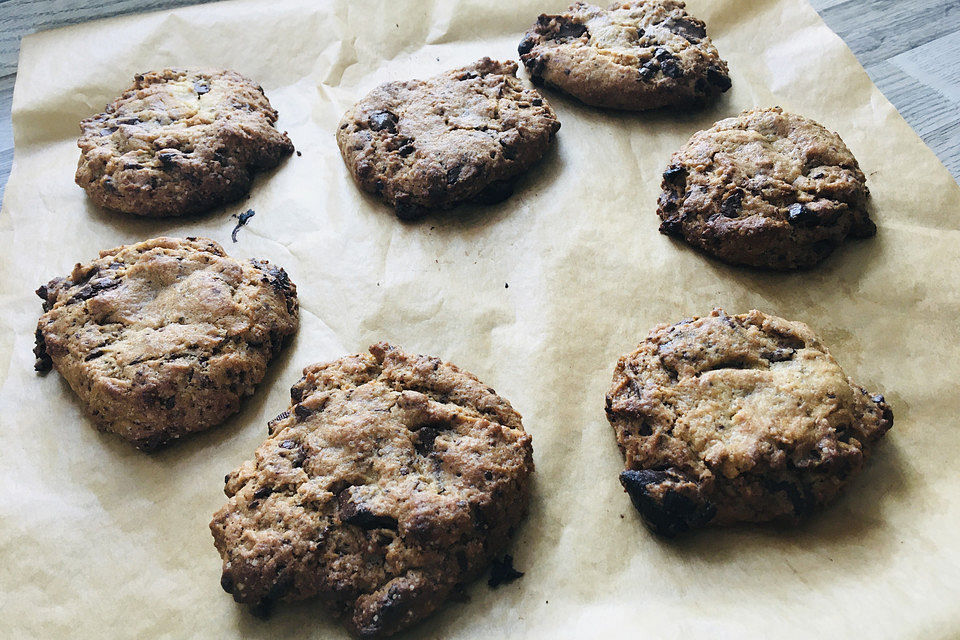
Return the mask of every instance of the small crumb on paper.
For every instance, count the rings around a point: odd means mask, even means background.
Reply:
[[[249,219],[255,215],[255,211],[252,209],[248,209],[247,211],[240,214],[239,215],[235,214],[231,216],[237,219],[238,221],[231,234],[231,236],[233,243],[238,243],[237,235],[241,227],[245,226]]]

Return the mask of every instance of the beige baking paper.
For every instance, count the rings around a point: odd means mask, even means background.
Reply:
[[[851,53],[803,0],[689,0],[691,11],[703,18],[732,71],[733,88],[715,108],[692,114],[602,112],[548,91],[562,124],[554,150],[519,183],[515,197],[492,207],[469,206],[413,224],[398,223],[388,208],[356,190],[340,158],[333,135],[341,113],[374,86],[387,80],[426,76],[488,56],[514,60],[521,34],[541,12],[560,10],[566,0],[341,2],[230,2],[102,22],[31,36],[24,40],[14,103],[16,158],[0,221],[0,637],[18,638],[345,638],[318,601],[279,606],[267,622],[254,618],[220,589],[220,562],[207,527],[223,500],[222,479],[263,441],[266,421],[286,407],[289,388],[305,365],[360,351],[381,339],[449,360],[475,373],[515,404],[533,438],[537,471],[531,511],[511,547],[524,578],[494,591],[481,581],[469,587],[470,602],[452,604],[406,636],[430,638],[960,638],[960,475],[956,469],[960,446],[960,291],[960,188],[870,81]],[[884,393],[896,414],[895,426],[865,470],[836,504],[795,531],[753,526],[704,531],[673,542],[655,538],[643,527],[616,479],[622,462],[602,408],[615,361],[658,323],[706,313],[719,304],[732,313],[753,308],[807,322],[820,332],[848,373],[871,391]],[[58,374],[36,376],[31,352],[40,303],[32,290],[104,249],[160,235],[208,235],[237,257],[264,257],[285,267],[301,292],[302,330],[240,413],[222,426],[150,456],[95,430]],[[842,135],[868,175],[879,232],[875,239],[852,243],[820,267],[805,273],[769,274],[723,265],[659,234],[656,204],[661,174],[673,149],[716,120],[755,106],[779,105],[822,122]],[[141,220],[93,208],[73,181],[79,120],[100,110],[141,71],[174,65],[230,67],[261,82],[301,154],[257,180],[249,200],[191,220]],[[232,244],[233,214],[249,208],[257,213]]]

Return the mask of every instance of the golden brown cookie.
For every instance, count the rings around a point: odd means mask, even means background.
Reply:
[[[867,238],[877,231],[866,209],[869,192],[859,164],[839,136],[813,121],[775,108],[749,110],[715,124],[712,128],[697,133],[672,158],[663,178],[658,214],[662,220],[660,232],[678,237],[725,262],[781,270],[811,267],[828,256],[848,238]]]
[[[241,399],[253,393],[256,385],[263,379],[267,364],[299,326],[296,288],[282,269],[262,260],[238,261],[228,256],[216,242],[200,238],[158,238],[101,252],[95,261],[77,265],[67,278],[56,278],[36,291],[45,302],[37,330],[37,370],[42,371],[55,367],[71,386],[100,429],[116,433],[142,450],[149,450],[178,437],[216,425],[238,410]]]
[[[670,536],[704,525],[772,521],[795,522],[831,500],[861,467],[871,448],[893,424],[893,414],[881,395],[872,395],[848,378],[818,337],[804,324],[753,311],[732,317],[717,309],[710,316],[685,320],[674,325],[658,325],[635,351],[618,360],[605,409],[627,464],[619,479],[646,523],[657,533]]]
[[[222,587],[240,603],[258,604],[319,596],[360,638],[383,637],[408,627],[435,611],[459,586],[476,578],[503,549],[526,508],[529,481],[533,468],[531,438],[523,430],[520,416],[506,401],[472,375],[434,357],[409,355],[386,343],[378,343],[369,352],[305,368],[303,377],[291,390],[291,406],[268,424],[269,437],[257,450],[255,456],[226,477],[227,505],[215,514],[210,526],[223,562]]]
[[[553,111],[537,91],[525,88],[515,76],[518,67],[513,61],[501,63],[485,57],[474,64],[424,80],[390,82],[379,86],[345,113],[336,136],[345,163],[362,190],[375,193],[393,206],[400,219],[415,219],[434,209],[445,209],[466,201],[493,203],[511,196],[515,179],[542,158],[560,125]]]
[[[682,108],[701,106],[717,97],[731,87],[727,65],[707,35],[704,22],[688,14],[684,3],[676,0],[641,0],[632,2],[618,2],[606,8],[575,1],[564,14],[540,15],[534,27],[526,33],[518,48],[521,58],[533,80],[559,89],[590,105],[629,110],[643,110],[670,106]]]
[[[97,205],[131,214],[154,217],[177,216],[201,212],[242,197],[249,191],[254,172],[274,167],[294,149],[288,137],[276,129],[277,114],[259,86],[232,71],[167,69],[138,75],[132,87],[106,107],[105,111],[81,122],[82,135],[78,141],[81,153],[75,181]]]

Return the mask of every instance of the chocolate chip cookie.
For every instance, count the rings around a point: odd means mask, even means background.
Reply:
[[[167,69],[135,76],[134,84],[99,114],[81,122],[82,134],[78,141],[81,153],[75,181],[97,205],[131,214],[154,217],[178,216],[201,212],[242,197],[249,191],[254,172],[274,167],[294,149],[287,135],[275,129],[277,114],[259,86],[232,71]]]
[[[494,203],[512,195],[514,180],[542,158],[560,125],[552,109],[537,91],[525,88],[516,77],[517,64],[484,58],[473,64],[424,80],[392,82],[381,85],[345,113],[336,136],[345,163],[361,189],[377,194],[394,207],[398,217],[407,220],[423,216],[428,210],[449,208],[464,201]]]
[[[46,371],[52,366],[66,379],[98,426],[148,451],[182,435],[212,427],[237,411],[241,399],[253,393],[256,385],[263,379],[268,362],[299,326],[296,288],[282,269],[262,260],[239,261],[229,257],[217,243],[203,238],[158,238],[102,252],[93,262],[77,265],[68,277],[55,279],[38,289],[44,310],[37,327],[37,371]]]
[[[781,270],[811,267],[830,255],[846,238],[868,238],[877,232],[867,210],[868,190],[862,170],[840,137],[814,121],[773,108],[750,110],[715,124],[712,128],[695,134],[684,147],[674,154],[663,178],[658,214],[662,220],[660,232],[682,238],[707,253],[729,263]]]
[[[862,466],[872,447],[893,424],[893,414],[881,395],[872,395],[848,378],[821,341],[807,325],[753,311],[732,317],[717,309],[709,316],[656,327],[634,352],[619,359],[606,401],[606,411],[627,464],[619,479],[650,529],[668,536],[710,524],[774,521],[795,523],[816,508],[830,501]]]
[[[701,106],[714,99],[731,87],[728,67],[707,35],[704,22],[687,14],[684,3],[676,0],[642,0],[634,2],[617,3],[606,9],[582,2],[573,3],[566,12],[558,15],[540,15],[534,27],[526,33],[518,48],[521,58],[533,80],[555,87],[590,105],[627,110],[644,110],[670,106],[680,108]]]
[[[252,458],[226,477],[227,504],[214,517],[210,526],[223,562],[222,587],[240,603],[258,604],[318,596],[361,638],[383,637],[408,627],[435,611],[461,585],[475,578],[504,547],[525,510],[533,465],[531,440],[513,407],[473,375],[432,357],[409,355],[384,342],[370,347],[371,352],[305,368],[303,378],[291,388],[291,405],[268,424],[269,436]]]

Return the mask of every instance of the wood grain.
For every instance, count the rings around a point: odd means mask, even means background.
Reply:
[[[852,49],[878,87],[897,108],[960,182],[960,0],[809,0],[825,21]],[[20,38],[29,33],[105,17],[198,4],[196,0],[0,0],[0,200],[14,159],[10,113]]]

